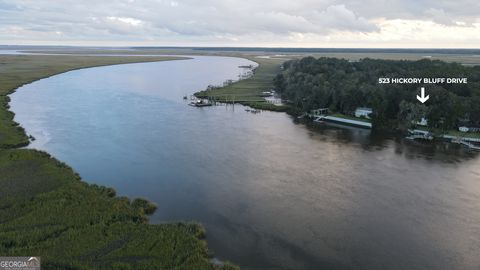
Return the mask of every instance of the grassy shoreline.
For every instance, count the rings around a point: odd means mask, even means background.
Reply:
[[[201,225],[180,223],[172,224],[149,224],[147,216],[153,212],[155,206],[145,200],[137,199],[132,201],[125,197],[118,197],[113,189],[85,183],[68,165],[57,160],[45,152],[29,149],[18,149],[18,147],[28,145],[29,141],[24,129],[13,121],[14,113],[8,110],[9,95],[21,86],[48,77],[77,69],[109,65],[184,59],[177,57],[130,57],[94,56],[45,56],[15,55],[13,56],[0,56],[0,167],[0,251],[3,256],[42,256],[42,267],[49,269],[237,269],[232,264],[215,265],[209,260],[210,255],[204,240],[205,233]]]
[[[199,98],[204,98],[213,99],[218,102],[227,103],[237,103],[257,109],[276,111],[287,111],[289,107],[285,105],[277,106],[266,101],[262,96],[262,92],[269,91],[273,88],[273,79],[281,70],[281,65],[286,59],[265,58],[243,57],[258,64],[258,65],[251,77],[235,82],[227,86],[196,92],[195,96]]]
[[[28,146],[29,140],[23,128],[17,123],[13,121],[14,113],[9,110],[10,94],[14,93],[18,88],[30,83],[66,72],[87,68],[106,66],[111,65],[140,63],[160,61],[185,60],[191,59],[187,57],[141,57],[83,56],[62,56],[36,55],[0,55],[0,149],[8,149]],[[49,62],[49,64],[44,64],[44,62]]]

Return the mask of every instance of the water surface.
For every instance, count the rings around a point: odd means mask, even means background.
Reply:
[[[191,60],[121,65],[72,71],[23,86],[13,95],[11,105],[18,122],[37,139],[30,147],[45,150],[72,166],[86,181],[113,187],[122,195],[147,198],[157,203],[158,209],[151,222],[197,221],[206,226],[208,246],[218,258],[232,261],[248,269],[479,269],[480,262],[480,157],[453,145],[422,145],[371,133],[367,130],[329,126],[315,126],[300,124],[284,113],[263,112],[259,114],[247,113],[242,106],[224,106],[201,108],[186,106],[182,96],[237,77],[242,71],[238,66],[251,64],[248,60],[220,57],[197,57]]]

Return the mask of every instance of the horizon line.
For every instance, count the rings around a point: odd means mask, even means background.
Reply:
[[[480,48],[460,47],[386,47],[304,47],[282,46],[220,46],[212,45],[214,46],[183,45],[68,45],[50,44],[46,45],[38,44],[0,44],[0,47],[39,47],[67,47],[72,48],[76,47],[81,48],[169,48],[202,49],[240,49],[286,49],[309,50],[383,50],[480,50]]]

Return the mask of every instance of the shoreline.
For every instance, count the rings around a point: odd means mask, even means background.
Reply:
[[[25,130],[20,124],[14,121],[14,112],[9,110],[10,94],[14,93],[22,86],[47,78],[75,70],[113,65],[143,63],[192,59],[188,57],[158,57],[126,58],[119,56],[116,62],[111,56],[106,56],[108,60],[103,63],[89,64],[89,61],[81,62],[53,71],[49,70],[42,76],[33,77],[22,80],[18,79],[10,87],[0,90],[3,106],[0,113],[6,116],[2,120],[13,127],[15,134],[9,134],[11,142],[4,142],[4,137],[0,132],[0,175],[4,172],[11,172],[5,177],[0,176],[0,184],[6,185],[8,190],[10,185],[25,181],[24,185],[17,190],[13,189],[8,197],[0,198],[0,207],[14,208],[19,204],[27,203],[29,208],[43,207],[27,201],[35,201],[42,197],[54,197],[53,200],[65,200],[61,194],[54,196],[59,190],[71,191],[69,187],[77,188],[78,194],[87,194],[90,199],[85,202],[81,200],[80,204],[88,204],[90,200],[101,200],[103,204],[88,208],[91,212],[78,216],[70,217],[67,211],[59,211],[60,215],[68,215],[56,223],[54,222],[47,227],[62,227],[69,223],[71,219],[83,219],[98,215],[104,219],[113,214],[112,226],[129,228],[134,235],[138,231],[154,231],[163,230],[163,236],[149,237],[158,241],[162,237],[170,235],[184,239],[183,250],[180,242],[180,249],[174,257],[185,253],[195,257],[189,262],[196,267],[206,267],[212,269],[238,269],[228,262],[218,265],[211,262],[212,258],[206,246],[204,227],[197,223],[180,223],[152,224],[148,223],[148,218],[153,212],[154,205],[148,200],[122,197],[117,196],[114,189],[84,182],[78,174],[71,167],[55,158],[45,151],[24,148],[30,144],[30,139]],[[102,269],[102,267],[87,259],[83,262],[77,259],[69,262],[67,258],[60,259],[61,255],[46,251],[41,243],[30,243],[41,251],[35,253],[43,257],[47,267],[66,267],[72,265]],[[26,187],[40,191],[27,194],[19,200],[10,194],[26,193],[21,189]],[[159,265],[175,258],[159,256],[151,260],[154,265]],[[10,255],[22,255],[18,246],[15,251],[5,250],[0,246],[0,252]],[[16,223],[16,218],[0,221],[0,227],[9,227],[11,222]],[[98,60],[102,56],[72,56],[86,60]],[[51,58],[57,56],[39,56],[23,55],[19,58]],[[21,165],[18,167],[20,163],[44,165],[29,171],[32,166]],[[114,230],[110,225],[103,225],[103,230]],[[11,215],[15,213],[4,213],[0,211],[1,217]],[[38,217],[31,221],[34,225],[42,217]],[[100,245],[94,245],[86,249],[97,249]],[[12,239],[15,247],[18,240],[16,236]],[[127,216],[117,221],[116,215]],[[70,225],[76,227],[83,227],[76,222]],[[115,205],[122,205],[121,209],[111,208]],[[88,224],[96,224],[97,217]],[[151,252],[151,248],[144,251],[145,255]],[[62,236],[66,231],[61,230],[58,237]],[[46,169],[43,167],[48,167],[48,174],[44,176]],[[24,214],[36,216],[34,212]],[[24,227],[29,223],[20,222]],[[61,181],[55,181],[60,175]],[[17,169],[12,173],[12,166]],[[168,246],[169,242],[162,241]],[[28,178],[21,178],[28,174]],[[157,253],[161,255],[161,248]],[[79,235],[88,238],[85,234]],[[11,55],[3,58],[11,58]]]
[[[20,142],[16,144],[8,145],[2,145],[0,139],[0,150],[5,149],[14,149],[26,147],[30,144],[32,138],[27,134],[25,130],[21,125],[21,124],[13,120],[15,115],[15,113],[10,110],[10,106],[9,104],[11,100],[10,95],[16,92],[20,88],[38,81],[69,72],[84,69],[117,65],[132,64],[171,61],[189,60],[194,58],[188,57],[184,57],[166,56],[172,59],[161,60],[141,61],[128,62],[115,64],[102,64],[83,67],[74,68],[63,71],[43,77],[29,81],[24,82],[17,87],[5,93],[0,93],[0,97],[4,97],[4,101],[3,107],[6,111],[7,114],[11,115],[11,119],[12,125],[18,127],[28,140],[25,142]],[[40,56],[57,56],[55,55],[37,55]],[[87,57],[99,57],[97,56],[84,56]],[[143,57],[151,57],[149,56],[140,56]],[[3,56],[5,55],[0,55],[0,57]],[[30,56],[29,54],[25,56]]]
[[[110,63],[110,62],[90,65],[83,63],[78,66],[70,67],[62,69],[57,72],[54,71],[43,76],[37,77],[34,76],[26,80],[7,88],[6,90],[0,88],[0,114],[0,118],[4,113],[7,119],[0,119],[7,123],[0,123],[6,126],[16,127],[17,131],[17,136],[20,136],[24,138],[15,138],[20,142],[14,143],[7,143],[2,142],[4,139],[1,134],[2,130],[0,130],[0,149],[13,149],[28,146],[30,142],[29,138],[21,125],[13,120],[15,115],[10,109],[10,95],[16,92],[21,87],[37,81],[68,72],[82,69],[106,66],[113,65],[130,64],[154,62],[169,61],[186,60],[193,59],[188,57],[172,56],[168,56],[150,57],[151,59],[142,56],[135,58],[132,57],[133,61],[124,61],[126,58],[121,61]],[[59,57],[55,55],[0,55],[0,60],[3,58],[46,58]],[[75,55],[71,56],[65,55],[60,57],[85,58],[115,58],[113,57],[122,58],[117,56],[87,56]],[[1,78],[0,83],[2,83]]]
[[[194,96],[198,98],[207,99],[215,99],[216,102],[230,104],[232,103],[239,104],[250,107],[254,109],[273,111],[280,112],[287,112],[291,107],[287,105],[276,105],[267,101],[261,93],[273,89],[273,79],[274,77],[280,69],[281,64],[288,59],[283,59],[259,58],[246,55],[244,56],[234,56],[237,57],[246,59],[257,64],[257,65],[252,71],[251,76],[239,80],[227,85],[216,87],[212,89],[207,89],[195,92]]]

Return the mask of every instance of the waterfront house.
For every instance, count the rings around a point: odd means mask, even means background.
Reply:
[[[458,129],[459,131],[464,132],[480,132],[480,126],[479,124],[472,121],[467,118],[460,118],[457,123],[459,128]]]
[[[358,107],[355,111],[355,117],[363,117],[369,119],[370,119],[370,116],[372,113],[373,112],[371,108],[363,107]]]
[[[463,118],[459,118],[457,122],[458,128],[459,126],[459,131],[464,132],[480,132],[480,122],[471,120],[467,117]]]
[[[460,132],[468,132],[469,130],[469,128],[465,126],[462,126],[458,128]]]
[[[323,116],[328,115],[328,108],[318,108],[320,109],[312,110],[311,109],[310,115],[314,117]]]
[[[480,125],[476,125],[472,124],[468,126],[469,132],[480,132]]]
[[[421,121],[416,121],[415,124],[419,126],[428,126],[428,120],[424,117],[423,117],[419,120]]]

